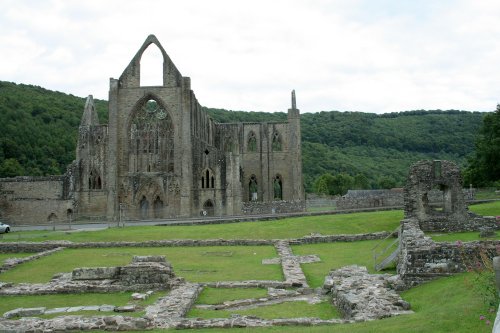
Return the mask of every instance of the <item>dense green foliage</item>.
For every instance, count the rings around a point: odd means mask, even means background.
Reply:
[[[40,175],[61,174],[65,172],[67,166],[74,159],[78,128],[83,111],[85,99],[62,93],[52,91],[36,86],[26,85],[0,81],[0,177],[6,177],[20,175]],[[107,116],[107,102],[95,100],[101,121],[106,122]]]
[[[466,182],[481,186],[489,186],[493,185],[500,186],[500,105],[497,105],[497,108],[495,112],[486,115],[483,120],[483,124],[476,142],[476,149],[474,157],[471,158],[469,166],[465,172],[465,178]]]
[[[313,191],[316,179],[327,172],[334,176],[343,173],[355,179],[354,186],[360,188],[379,188],[403,185],[409,165],[421,159],[448,159],[464,165],[467,157],[474,151],[475,136],[481,125],[484,114],[477,112],[451,111],[413,111],[378,115],[358,112],[331,112],[306,113],[301,115],[303,165],[304,179],[307,191]],[[86,99],[33,86],[0,81],[0,176],[62,174],[70,162],[74,159],[78,128]],[[206,108],[209,114],[218,122],[261,121],[286,121],[286,113],[245,112]],[[107,123],[107,101],[95,100],[101,123]]]
[[[481,125],[484,113],[452,110],[446,111],[436,110],[428,111],[420,110],[377,115],[369,113],[333,111],[301,114],[303,169],[306,188],[309,192],[313,192],[316,179],[325,173],[336,174],[345,173],[351,176],[364,175],[368,180],[369,188],[384,188],[403,185],[410,164],[422,159],[445,159],[454,161],[463,167],[469,154],[473,153],[475,137]],[[286,121],[286,113],[243,112],[206,108],[210,115],[219,122],[251,121]]]

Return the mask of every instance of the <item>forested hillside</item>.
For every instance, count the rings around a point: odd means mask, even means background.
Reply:
[[[325,173],[337,174],[343,172],[352,176],[363,175],[368,179],[368,183],[371,188],[398,186],[403,184],[408,168],[412,163],[421,159],[447,159],[455,161],[463,166],[467,156],[473,152],[476,135],[481,125],[484,113],[452,110],[446,111],[436,110],[428,111],[420,110],[377,115],[369,113],[332,111],[328,112],[306,113],[301,115],[303,166],[305,184],[308,191],[312,191],[312,186],[316,178]],[[243,112],[206,108],[210,115],[215,119],[221,122],[250,121],[286,121],[286,113]]]
[[[374,188],[382,186],[401,185],[410,164],[424,158],[453,160],[464,166],[466,156],[473,152],[475,137],[481,125],[483,114],[478,112],[448,111],[426,111],[422,110],[379,115],[357,112],[342,112],[334,111],[302,114],[303,168],[306,187],[310,192],[315,179],[327,172],[334,174],[343,172],[352,176],[363,175],[368,180],[367,185]],[[19,175],[43,175],[64,173],[67,165],[74,159],[78,127],[83,110],[85,98],[52,91],[40,87],[0,81],[0,177]],[[286,121],[286,113],[245,112],[206,108],[210,115],[219,122],[251,121]],[[95,100],[101,123],[107,123],[107,101]]]

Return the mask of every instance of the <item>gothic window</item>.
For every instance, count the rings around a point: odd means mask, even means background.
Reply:
[[[202,172],[201,181],[201,187],[202,189],[207,188],[215,188],[215,178],[211,169],[206,169]]]
[[[277,132],[274,132],[272,140],[272,150],[275,151],[282,151],[282,145],[281,138],[280,134],[276,131]]]
[[[88,182],[88,188],[91,189],[102,189],[102,182],[101,178],[97,172],[98,171],[92,170],[89,175]]]
[[[173,125],[172,120],[165,108],[155,99],[151,98],[138,107],[131,118],[130,123],[129,158],[129,170],[133,172],[173,172],[174,166]]]
[[[248,137],[247,151],[252,152],[256,152],[257,150],[257,141],[255,133],[252,131],[251,131]]]
[[[280,175],[276,175],[276,176],[273,181],[273,188],[274,196],[274,200],[283,200],[283,185],[282,180]]]
[[[203,205],[202,215],[207,216],[214,216],[214,203],[209,198]]]
[[[250,177],[249,186],[249,201],[257,201],[258,199],[258,191],[257,180],[255,175],[253,175]]]
[[[232,139],[229,137],[230,138],[226,138],[225,147],[225,152],[233,152],[233,147],[234,147]]]

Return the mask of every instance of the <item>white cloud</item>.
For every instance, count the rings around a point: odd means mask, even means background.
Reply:
[[[49,1],[5,0],[0,5],[0,55],[0,79],[35,84],[81,96],[93,93],[97,98],[107,98],[109,77],[119,77],[146,37],[152,33],[156,35],[182,74],[191,77],[193,89],[202,105],[232,109],[274,111],[288,109],[290,89],[297,89],[298,106],[305,112],[325,110],[356,110],[370,112],[386,112],[416,109],[447,109],[492,110],[499,99],[500,70],[498,65],[500,28],[500,3],[496,1],[461,0],[457,1],[321,0],[268,1],[258,0],[246,2],[224,0],[146,1],[126,0]]]

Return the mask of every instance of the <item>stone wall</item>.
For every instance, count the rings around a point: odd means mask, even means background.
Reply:
[[[400,245],[400,254],[397,266],[397,271],[409,288],[410,287],[439,276],[444,276],[467,271],[467,268],[481,262],[481,254],[492,258],[497,255],[497,249],[500,245],[500,241],[496,240],[487,241],[459,242],[452,243],[446,242],[435,242],[429,237],[425,236],[423,232],[420,228],[416,219],[406,219],[401,222],[401,228],[399,233]]]
[[[403,205],[403,197],[401,189],[392,189],[390,190],[349,190],[346,195],[343,196],[337,200],[337,208],[340,209],[367,208],[378,207],[398,207]]]
[[[73,210],[73,200],[69,198],[65,192],[66,180],[65,176],[51,176],[49,177],[26,177],[4,178],[0,179],[0,218],[4,221],[12,225],[46,224],[52,222],[62,223],[68,220],[68,216],[72,214]]]
[[[246,215],[271,214],[293,213],[297,212],[301,212],[305,211],[305,201],[288,201],[280,200],[282,201],[258,202],[244,202],[242,208],[242,213]]]

